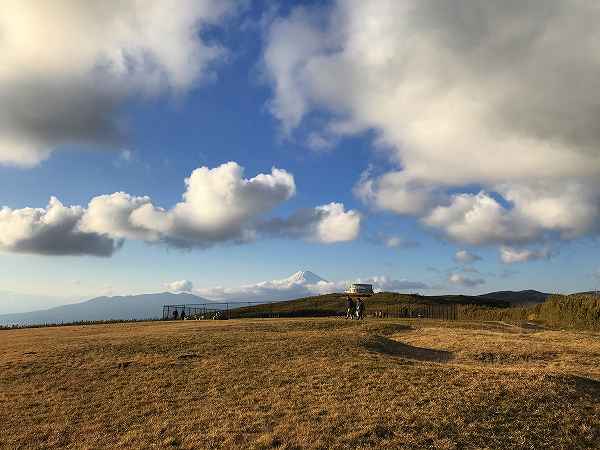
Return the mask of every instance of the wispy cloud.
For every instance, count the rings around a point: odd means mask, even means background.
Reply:
[[[478,261],[482,259],[479,255],[476,254],[463,249],[456,252],[454,259],[457,262],[461,264],[470,264],[474,262]]]
[[[546,260],[550,259],[556,255],[556,252],[548,248],[537,249],[521,249],[504,246],[500,248],[500,258],[503,263],[510,264],[534,261],[539,260]]]
[[[459,273],[451,273],[448,278],[448,281],[453,284],[465,287],[476,287],[485,283],[485,280],[482,278],[471,278]]]
[[[382,245],[388,248],[397,249],[404,249],[415,248],[420,246],[420,242],[395,234],[388,234],[381,232],[380,233],[374,234],[367,237],[367,240],[371,243],[378,245]]]

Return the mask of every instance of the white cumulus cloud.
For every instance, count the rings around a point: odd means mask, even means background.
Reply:
[[[87,207],[62,205],[58,199],[52,197],[47,208],[0,209],[0,250],[15,252],[46,254],[85,254],[109,256],[127,239],[161,243],[180,248],[206,248],[219,243],[245,243],[260,237],[274,237],[298,238],[325,244],[354,240],[360,232],[361,215],[353,210],[346,211],[343,204],[333,203],[297,211],[288,218],[265,218],[272,210],[292,197],[297,192],[293,175],[283,169],[273,168],[270,173],[259,174],[252,178],[245,178],[243,168],[233,161],[214,168],[202,167],[195,170],[185,181],[186,188],[181,201],[169,209],[156,206],[149,196],[135,196],[122,192],[97,196],[91,199]]]
[[[0,52],[2,59],[0,72],[0,163],[21,166],[33,166],[49,156],[58,147],[74,144],[84,144],[90,147],[118,147],[126,135],[121,115],[123,103],[131,98],[140,99],[165,93],[180,94],[191,88],[198,82],[210,75],[212,66],[225,52],[218,44],[208,43],[199,36],[205,26],[218,24],[233,7],[233,2],[226,0],[182,0],[175,3],[159,0],[112,0],[100,1],[58,0],[50,2],[31,0],[3,0],[0,4]]]
[[[566,0],[507,2],[502,3],[422,0],[338,0],[329,7],[295,8],[288,16],[275,19],[268,30],[262,59],[274,92],[269,106],[288,134],[307,131],[329,143],[370,130],[378,147],[387,149],[396,168],[378,176],[366,173],[355,188],[356,195],[374,208],[416,216],[451,240],[475,245],[528,243],[551,237],[566,239],[598,233],[600,214],[600,136],[598,103],[600,96],[600,59],[592,57],[600,50],[600,30],[594,25],[600,18],[600,11],[593,2]],[[314,113],[319,121],[303,120]],[[314,130],[314,123],[322,123],[325,116],[325,125]]]
[[[351,241],[357,238],[360,229],[361,217],[359,213],[353,210],[345,211],[343,203],[330,203],[316,208],[317,213],[321,216],[321,220],[319,220],[315,227],[314,240],[323,243],[331,243],[345,241]]]
[[[265,234],[277,236],[302,238],[309,241],[328,244],[355,240],[359,236],[362,217],[360,213],[354,210],[346,210],[342,203],[333,202],[310,209],[300,209],[285,219],[278,218],[270,220],[260,224],[259,229]]]
[[[172,292],[192,292],[193,288],[193,284],[191,281],[187,280],[177,280],[179,281],[174,281],[166,285],[167,289]]]
[[[121,241],[107,235],[83,230],[79,224],[84,213],[84,209],[79,206],[66,207],[56,198],[52,196],[46,208],[33,208],[13,209],[6,207],[0,208],[0,250],[8,252],[49,255],[79,255],[88,254],[98,256],[110,256],[122,245]]]
[[[148,241],[163,241],[175,246],[186,247],[207,247],[219,242],[233,241],[242,242],[255,238],[254,222],[278,205],[295,194],[295,185],[293,176],[284,170],[273,168],[270,174],[260,174],[250,179],[244,178],[243,168],[233,161],[214,168],[202,167],[193,171],[190,177],[185,180],[186,190],[183,195],[183,200],[168,210],[155,206],[149,197],[134,197],[124,193],[117,193],[96,197],[91,201],[82,221],[84,229],[121,238],[140,239]]]
[[[485,191],[478,194],[458,194],[453,196],[451,201],[448,205],[438,206],[433,209],[422,219],[424,224],[440,231],[452,240],[475,245],[490,243],[520,242],[532,239],[536,236],[537,227],[533,224],[503,206]]]

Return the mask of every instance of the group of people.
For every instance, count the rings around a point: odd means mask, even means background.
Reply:
[[[346,319],[351,319],[362,320],[364,316],[364,301],[360,298],[357,299],[356,302],[349,296],[347,296],[346,304],[347,308],[346,313]]]
[[[223,311],[208,311],[201,314],[199,313],[193,314],[190,312],[187,316],[184,309],[179,312],[176,308],[171,314],[171,320],[202,320],[206,319],[219,320],[226,319],[227,317]]]
[[[185,311],[185,309],[181,311],[181,315],[177,309],[175,309],[172,314],[172,319],[175,320],[182,319],[180,320],[185,320],[186,316]]]

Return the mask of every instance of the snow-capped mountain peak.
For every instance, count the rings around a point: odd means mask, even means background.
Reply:
[[[310,271],[298,271],[285,280],[291,284],[306,284],[311,285],[316,284],[320,282],[325,282],[328,281],[322,278]]]
[[[246,285],[235,288],[221,288],[221,287],[202,289],[197,289],[196,291],[207,298],[217,301],[244,302],[242,301],[261,301],[265,302],[286,300],[342,290],[336,283],[331,283],[312,272],[308,271],[299,271],[286,278],[260,282],[255,284]]]

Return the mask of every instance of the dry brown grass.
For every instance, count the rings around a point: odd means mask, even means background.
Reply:
[[[600,440],[600,336],[589,333],[524,330],[496,325],[432,321],[383,321],[347,322],[341,319],[269,319],[216,322],[183,321],[0,331],[0,445],[5,448],[366,448],[595,448]]]

